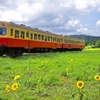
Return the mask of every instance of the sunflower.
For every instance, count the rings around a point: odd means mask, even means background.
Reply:
[[[10,92],[10,86],[8,85],[7,84],[5,90],[8,92]]]
[[[70,62],[73,62],[75,60],[71,59]]]
[[[67,74],[69,71],[69,69],[67,67],[66,70]]]
[[[12,90],[16,90],[19,86],[19,84],[18,83],[14,83],[13,85],[12,83]]]
[[[100,80],[100,76],[98,75],[97,74],[94,78],[97,80]]]
[[[78,88],[83,88],[84,86],[84,82],[83,81],[79,81],[76,83]]]
[[[20,77],[20,75],[16,75],[14,78],[14,80],[18,80]]]

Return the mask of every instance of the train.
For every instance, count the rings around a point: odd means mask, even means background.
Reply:
[[[78,51],[82,51],[82,50],[85,46],[85,40],[74,38],[62,35],[60,35],[53,33],[49,31],[45,31],[41,29],[37,28],[33,28],[29,26],[27,26],[23,24],[17,24],[13,22],[0,21],[0,56],[7,55],[11,57],[21,56],[24,53],[28,53],[43,52],[60,51],[74,51],[72,50]]]

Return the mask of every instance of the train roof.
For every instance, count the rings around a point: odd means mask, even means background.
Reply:
[[[67,36],[66,35],[63,37],[67,38],[79,41],[81,41],[85,42],[85,40],[73,37]]]
[[[11,24],[9,25],[17,26],[23,28],[27,28],[28,29],[37,31],[45,33],[52,35],[60,36],[60,35],[53,33],[49,31],[45,31],[41,29],[37,28],[33,28],[29,26],[27,26],[23,24],[17,24],[13,22],[8,22]]]
[[[72,39],[76,39],[80,41],[84,41],[84,40],[76,38],[71,37],[64,35],[60,35],[53,33],[49,31],[45,31],[41,29],[37,28],[33,28],[29,26],[27,26],[23,24],[17,24],[13,22],[0,21],[2,23],[10,25],[17,26],[22,28],[26,28],[32,30],[38,31],[41,32],[52,35],[61,36],[65,37],[66,38]]]
[[[0,21],[2,23],[8,25],[10,25],[18,27],[25,28],[31,30],[42,32],[48,34],[52,35],[61,36],[61,35],[56,34],[49,31],[45,31],[41,29],[37,28],[33,28],[29,26],[27,26],[23,24],[17,24],[13,22]]]

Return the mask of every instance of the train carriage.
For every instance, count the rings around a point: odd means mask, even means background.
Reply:
[[[36,28],[32,28],[24,25],[23,24],[19,25],[12,22],[8,22],[0,21],[0,56],[3,56],[1,55],[6,54],[12,57],[22,55],[23,52],[38,52],[42,51],[40,52],[53,51],[61,51],[69,49],[69,50],[78,49],[82,50],[84,48],[84,44],[85,44],[84,40],[75,39],[55,34],[48,31],[44,31],[40,29]]]
[[[70,37],[65,36],[64,39],[62,48],[64,49],[62,50],[82,50],[83,49],[85,45],[85,41],[83,40],[78,39]]]

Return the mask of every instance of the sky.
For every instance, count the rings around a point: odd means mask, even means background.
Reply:
[[[14,22],[15,23],[20,24],[24,24],[33,28],[37,28],[41,29],[45,31],[49,31],[53,33],[67,35],[71,35],[82,34],[94,36],[100,36],[100,0],[0,0],[0,21]]]

